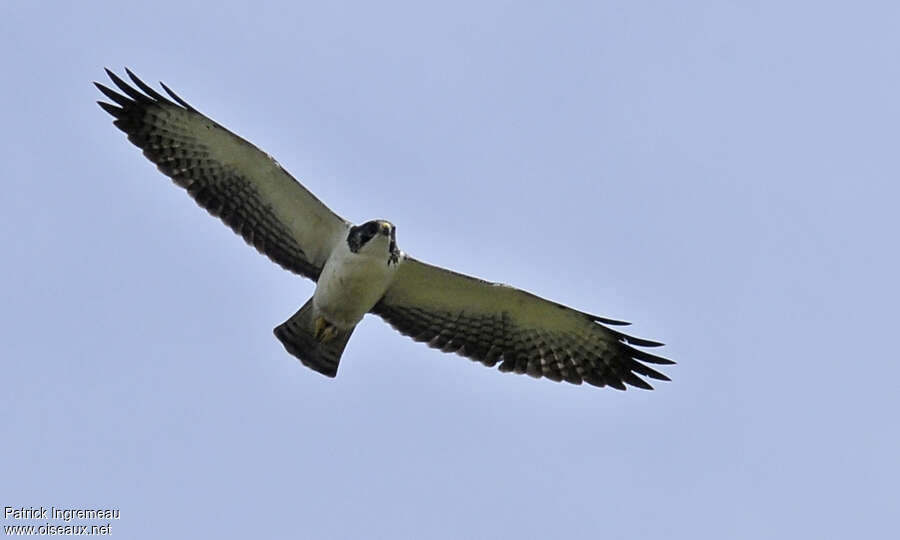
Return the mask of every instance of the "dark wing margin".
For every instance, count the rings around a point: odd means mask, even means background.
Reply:
[[[641,377],[665,381],[671,379],[645,364],[675,364],[670,360],[631,346],[650,347],[662,346],[658,342],[632,337],[605,327],[595,317],[508,286],[488,282],[429,265],[407,257],[403,260],[396,279],[383,298],[372,310],[401,333],[444,352],[454,352],[490,367],[499,364],[499,370],[579,384],[583,382],[599,387],[608,386],[624,391],[628,385],[650,390],[652,386]]]
[[[316,280],[335,240],[346,231],[348,224],[324,205],[268,155],[199,112],[162,83],[163,88],[169,97],[164,96],[125,69],[135,88],[107,69],[107,74],[120,92],[95,82],[96,86],[112,103],[98,101],[100,107],[115,118],[114,125],[126,134],[130,142],[142,149],[143,154],[213,216],[217,216],[252,246],[286,269]]]

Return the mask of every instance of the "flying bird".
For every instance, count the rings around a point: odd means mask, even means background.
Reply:
[[[143,154],[213,216],[220,218],[248,243],[283,268],[317,282],[313,296],[292,316],[273,331],[286,350],[309,368],[333,378],[349,338],[366,313],[378,315],[403,334],[445,352],[453,352],[504,372],[525,373],[534,377],[624,390],[626,385],[653,389],[641,376],[666,382],[670,378],[646,365],[675,363],[642,350],[662,343],[633,337],[609,327],[628,323],[585,313],[506,285],[474,278],[416,260],[397,248],[395,225],[379,218],[355,226],[333,212],[267,154],[198,111],[161,82],[166,98],[126,69],[133,86],[107,68],[106,72],[119,91],[93,83],[112,103],[97,101],[101,108],[114,117],[114,123]]]

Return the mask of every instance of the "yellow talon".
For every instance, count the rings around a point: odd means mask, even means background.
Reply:
[[[321,343],[325,343],[331,340],[338,335],[338,330],[335,326],[329,325],[324,331],[320,339]]]
[[[319,340],[328,324],[324,317],[319,317],[315,319],[314,338]]]
[[[323,317],[318,317],[315,321],[314,338],[322,343],[326,343],[335,337],[338,333],[338,329],[332,325]]]

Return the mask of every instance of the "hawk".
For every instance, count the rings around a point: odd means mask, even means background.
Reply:
[[[445,352],[453,352],[504,372],[524,373],[534,377],[624,390],[628,386],[653,389],[642,377],[665,381],[670,379],[647,365],[675,363],[642,350],[662,343],[633,337],[609,327],[628,323],[585,313],[506,285],[474,278],[416,260],[397,248],[395,225],[383,219],[353,225],[333,212],[267,154],[198,111],[161,82],[166,98],[126,69],[133,86],[107,68],[106,72],[119,91],[95,82],[96,87],[113,103],[98,101],[99,106],[114,118],[114,123],[143,154],[213,216],[220,218],[248,243],[283,268],[317,282],[313,296],[292,316],[273,331],[286,350],[309,368],[333,378],[346,345],[357,324],[367,312],[380,316],[402,334]]]

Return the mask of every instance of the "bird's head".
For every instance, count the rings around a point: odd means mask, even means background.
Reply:
[[[376,256],[382,254],[388,256],[388,264],[398,262],[399,252],[396,243],[396,227],[391,223],[385,220],[372,220],[358,226],[351,226],[347,239],[348,246],[351,252],[369,254]]]

